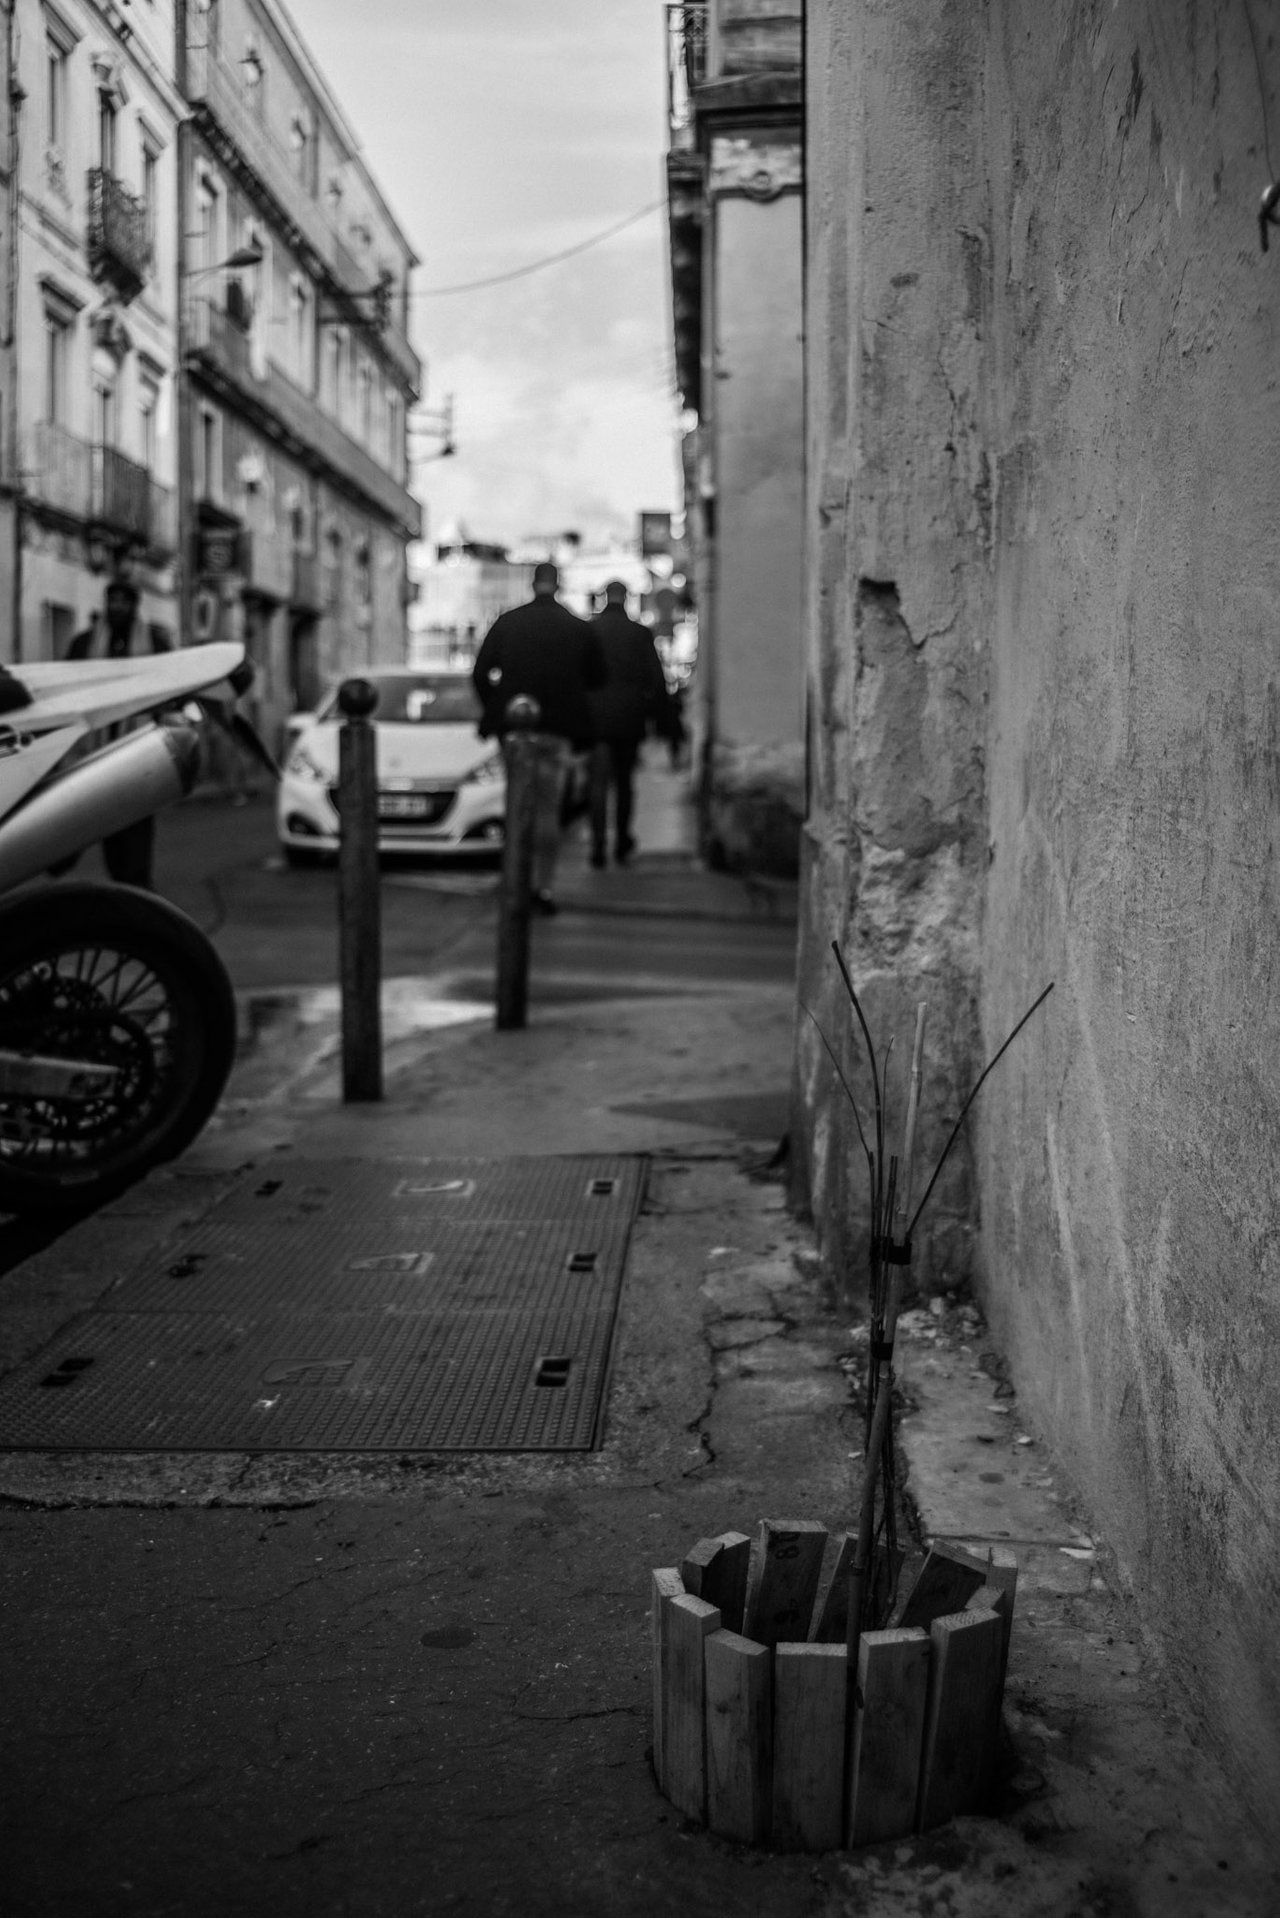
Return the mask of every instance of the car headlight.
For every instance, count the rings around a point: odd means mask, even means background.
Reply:
[[[501,747],[496,747],[465,774],[462,784],[493,783],[505,778],[505,763]]]
[[[303,745],[296,745],[286,764],[286,772],[293,776],[326,784],[330,775],[320,766]]]

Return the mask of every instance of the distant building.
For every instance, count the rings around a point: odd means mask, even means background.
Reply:
[[[194,639],[242,636],[258,669],[259,719],[273,730],[292,709],[311,706],[326,678],[370,664],[404,660],[408,648],[406,548],[421,531],[420,508],[408,490],[407,413],[420,388],[420,365],[408,339],[409,278],[416,259],[360,155],[360,145],[279,0],[178,0],[178,84],[191,113],[180,134],[183,418],[184,625]]]
[[[5,267],[5,333],[10,357],[4,395],[4,550],[7,653],[29,659],[61,657],[72,635],[100,611],[107,578],[125,572],[141,590],[140,617],[170,643],[177,642],[177,435],[173,394],[177,358],[176,147],[180,104],[173,86],[174,0],[123,11],[76,0],[18,0],[3,10],[7,72],[1,110],[7,122],[0,147],[6,166],[17,149],[17,172],[7,175]]]
[[[460,521],[442,528],[427,560],[415,571],[416,599],[410,608],[411,659],[415,666],[441,668],[469,666],[489,626],[500,613],[530,598],[533,562],[511,559],[505,546],[477,540]]]

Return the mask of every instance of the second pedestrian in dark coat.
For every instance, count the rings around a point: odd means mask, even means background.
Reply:
[[[635,771],[641,743],[650,727],[659,732],[665,729],[669,702],[661,663],[650,629],[628,617],[626,609],[627,588],[616,579],[605,586],[605,607],[592,623],[603,650],[607,677],[604,686],[590,697],[597,743],[592,754],[590,811],[592,838],[591,864],[599,869],[606,863],[609,792],[614,795],[614,848],[617,861],[624,864],[636,847],[632,831]]]

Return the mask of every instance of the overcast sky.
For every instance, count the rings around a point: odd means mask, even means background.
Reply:
[[[414,284],[422,290],[501,273],[589,238],[661,198],[666,135],[662,0],[290,0],[293,16],[362,143],[367,162],[421,261]],[[430,534],[460,514],[477,537],[504,541],[574,527],[593,541],[609,533],[631,537],[638,510],[676,508],[677,481],[664,222],[660,209],[577,257],[507,285],[414,301],[414,341],[426,369],[424,404],[433,409],[454,393],[458,455],[416,469]]]

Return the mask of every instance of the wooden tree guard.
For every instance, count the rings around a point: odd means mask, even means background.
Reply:
[[[668,1689],[669,1654],[668,1647],[669,1605],[684,1589],[678,1572],[673,1568],[657,1568],[651,1573],[652,1672],[653,1680],[653,1760],[655,1775],[661,1789],[666,1791],[665,1741],[666,1696]]]
[[[769,1833],[773,1749],[771,1664],[769,1649],[723,1628],[710,1634],[705,1641],[707,1821],[712,1831],[737,1842],[763,1846]]]
[[[730,1531],[713,1538],[700,1540],[686,1557],[682,1570],[686,1590],[717,1606],[726,1629],[737,1633],[742,1630],[750,1556],[750,1539],[744,1534]]]
[[[901,1838],[964,1811],[988,1809],[999,1736],[1000,1706],[1017,1577],[1017,1563],[1008,1551],[981,1556],[938,1547],[934,1570],[903,1602],[931,1611],[948,1579],[958,1575],[968,1592],[956,1612],[930,1618],[928,1631],[912,1626],[858,1633],[856,1670],[851,1683],[845,1644],[817,1638],[808,1641],[826,1531],[811,1521],[770,1521],[761,1524],[747,1608],[766,1629],[784,1616],[798,1628],[795,1638],[769,1643],[730,1628],[706,1594],[740,1585],[747,1535],[731,1532],[697,1542],[682,1564],[703,1595],[691,1593],[674,1567],[651,1574],[655,1775],[662,1791],[683,1814],[733,1842],[820,1851]],[[831,1554],[841,1578],[857,1539],[846,1533]],[[813,1632],[831,1629],[833,1576]]]
[[[689,1818],[706,1822],[705,1702],[704,1640],[721,1626],[717,1608],[686,1594],[670,1598],[667,1615],[665,1691],[663,1717],[663,1764],[665,1793],[674,1805]]]
[[[856,1847],[898,1837],[913,1828],[918,1797],[930,1653],[930,1637],[918,1628],[867,1632],[860,1636],[849,1768],[849,1844]]]
[[[931,1656],[918,1820],[919,1830],[926,1830],[959,1814],[988,1808],[996,1754],[995,1737],[999,1722],[992,1708],[998,1689],[1003,1627],[995,1612],[976,1611],[935,1619],[930,1628]]]
[[[753,1557],[747,1590],[744,1633],[752,1639],[772,1646],[783,1640],[797,1642],[806,1638],[820,1576],[827,1535],[826,1528],[816,1522],[799,1520],[763,1520],[760,1525],[756,1552]]]
[[[845,1748],[847,1665],[845,1645],[798,1643],[781,1643],[776,1648],[774,1664],[774,1720],[772,1837],[775,1848],[822,1851],[838,1848],[844,1840],[843,1776]]]

